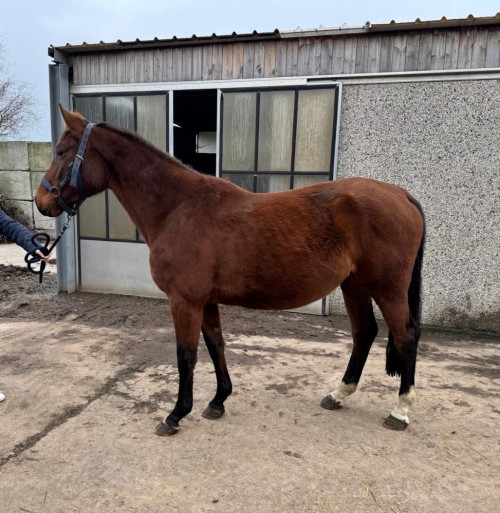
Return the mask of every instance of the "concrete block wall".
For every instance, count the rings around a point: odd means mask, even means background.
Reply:
[[[49,232],[52,236],[54,233],[54,220],[43,216],[39,213],[34,202],[34,195],[42,177],[50,165],[52,159],[51,144],[47,142],[0,142],[0,193],[6,200],[6,204],[15,206],[23,212],[28,227],[35,230]]]

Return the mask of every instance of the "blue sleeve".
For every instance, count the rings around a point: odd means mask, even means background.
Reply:
[[[38,248],[40,246],[32,244],[31,239],[34,234],[28,229],[20,223],[14,220],[6,214],[0,208],[0,235],[4,236],[11,241],[22,247],[25,251],[30,252]]]

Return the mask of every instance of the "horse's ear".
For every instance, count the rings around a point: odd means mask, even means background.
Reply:
[[[76,112],[71,112],[67,110],[59,104],[59,108],[62,116],[67,127],[70,131],[76,135],[81,135],[83,132],[88,122],[80,113]]]

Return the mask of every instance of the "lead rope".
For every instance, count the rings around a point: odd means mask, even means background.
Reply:
[[[43,280],[43,275],[46,265],[41,259],[41,257],[35,252],[40,249],[45,255],[49,255],[53,250],[61,239],[65,232],[69,227],[72,219],[75,214],[67,214],[67,219],[62,228],[59,234],[52,245],[49,248],[50,237],[47,233],[41,232],[34,235],[31,239],[31,241],[37,248],[26,254],[24,258],[30,272],[39,275],[39,283],[41,284]],[[34,265],[40,262],[40,267],[35,269]],[[42,242],[37,239],[41,238]]]

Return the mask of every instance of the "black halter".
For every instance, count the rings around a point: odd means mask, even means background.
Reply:
[[[84,131],[75,160],[68,165],[69,169],[57,185],[52,185],[44,176],[41,180],[41,184],[52,194],[56,202],[69,216],[74,216],[77,212],[80,206],[86,198],[84,183],[80,171],[81,162],[82,164],[90,132],[95,123],[88,123]],[[79,201],[71,207],[61,198],[61,190],[69,183],[70,186],[77,188],[79,196]]]

